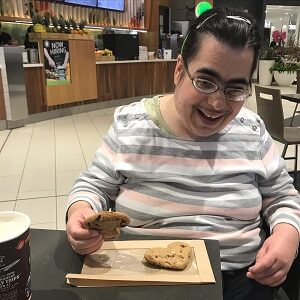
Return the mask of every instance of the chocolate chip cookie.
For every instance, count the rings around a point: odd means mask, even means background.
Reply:
[[[157,266],[168,269],[182,270],[186,268],[190,258],[192,249],[188,244],[181,242],[175,242],[168,245],[167,248],[154,248],[148,249],[144,255],[144,257],[148,263]]]
[[[124,227],[128,225],[130,221],[129,217],[125,214],[120,212],[107,211],[103,211],[89,217],[85,219],[85,224],[88,229],[91,229],[99,231],[105,240],[112,240],[116,239],[119,235],[120,231],[120,227]]]

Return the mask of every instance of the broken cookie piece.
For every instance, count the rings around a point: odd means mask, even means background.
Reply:
[[[164,268],[170,269],[181,270],[185,269],[189,261],[191,254],[192,248],[188,244],[181,242],[175,242],[168,245],[167,244],[167,248],[152,248],[148,249],[144,255],[144,257],[148,263],[157,266]]]
[[[129,218],[126,214],[118,212],[108,211],[103,211],[94,215],[87,218],[86,217],[85,224],[88,229],[98,230],[97,231],[102,235],[105,240],[112,240],[116,239],[119,235],[120,231],[120,227],[124,227],[128,225],[130,223],[130,219]]]

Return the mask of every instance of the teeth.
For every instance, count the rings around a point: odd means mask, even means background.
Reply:
[[[198,110],[199,110],[207,117],[212,119],[216,119],[220,117],[221,115],[222,117],[222,114],[218,115],[210,115],[210,114],[205,112],[202,110],[198,108]]]
[[[221,116],[217,116],[209,115],[203,112],[206,116],[210,118],[215,119]]]

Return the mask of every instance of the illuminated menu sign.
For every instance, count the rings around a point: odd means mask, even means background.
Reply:
[[[100,8],[109,9],[113,10],[124,11],[124,0],[98,0],[98,7]]]
[[[96,7],[97,5],[97,0],[66,0],[63,2],[71,4],[84,5],[82,6]],[[117,0],[116,2],[118,2]]]

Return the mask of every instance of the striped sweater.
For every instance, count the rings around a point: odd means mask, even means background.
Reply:
[[[135,234],[165,236],[177,238],[206,239],[216,239],[220,242],[222,270],[231,270],[243,268],[254,262],[256,254],[265,239],[265,234],[260,228],[262,214],[272,229],[278,223],[289,223],[299,229],[300,198],[292,183],[292,179],[285,169],[284,163],[262,121],[257,115],[244,108],[230,124],[220,132],[211,136],[194,141],[180,139],[164,132],[154,124],[147,111],[143,100],[117,109],[114,116],[114,122],[88,170],[82,173],[75,183],[69,197],[68,206],[77,201],[84,200],[90,203],[94,210],[107,210],[113,202],[117,211],[124,212],[130,216],[131,222],[125,231]]]

